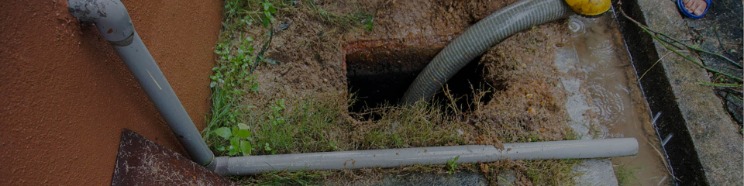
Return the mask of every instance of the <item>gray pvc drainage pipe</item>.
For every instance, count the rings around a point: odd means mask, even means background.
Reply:
[[[490,162],[504,160],[570,159],[613,157],[635,155],[638,151],[638,142],[633,138],[616,138],[618,139],[582,140],[504,144],[503,151],[489,145],[474,145],[439,147],[428,147],[393,149],[311,153],[236,157],[216,157],[213,170],[220,175],[246,175],[278,171],[321,170],[332,170],[370,168],[385,168],[412,165],[423,165],[444,164],[457,158],[457,163],[469,163]]]
[[[471,61],[485,52],[491,47],[506,38],[518,32],[531,27],[563,18],[567,17],[572,11],[564,2],[564,0],[522,0],[499,10],[478,22],[469,28],[461,35],[456,38],[441,51],[435,57],[416,78],[405,93],[401,101],[402,104],[411,104],[420,100],[428,100],[441,89],[444,84],[461,69]]]
[[[121,57],[159,111],[174,133],[194,161],[199,164],[209,166],[214,158],[214,154],[209,149],[173,90],[132,25],[131,20],[124,5],[118,0],[68,0],[68,8],[71,14],[82,22],[90,22],[94,23],[103,37],[112,44]]]

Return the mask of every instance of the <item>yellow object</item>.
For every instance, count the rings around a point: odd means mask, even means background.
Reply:
[[[611,5],[611,0],[565,0],[568,6],[575,12],[582,15],[587,16],[594,16],[599,15],[609,10]]]

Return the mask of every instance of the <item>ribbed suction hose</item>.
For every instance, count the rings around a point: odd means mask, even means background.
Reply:
[[[564,2],[564,0],[523,0],[497,11],[472,26],[461,35],[449,44],[430,62],[409,87],[401,101],[402,104],[409,105],[421,100],[428,100],[441,89],[444,84],[461,69],[474,59],[486,52],[489,48],[516,33],[531,27],[567,17],[573,12]]]

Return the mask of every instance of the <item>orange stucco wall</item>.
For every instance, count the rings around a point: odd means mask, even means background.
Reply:
[[[0,0],[0,80],[0,167],[0,185],[106,185],[110,183],[122,128],[129,128],[160,144],[180,152],[184,152],[165,123],[131,74],[110,45],[100,37],[93,25],[81,25],[67,12],[66,0]],[[213,50],[220,28],[222,0],[122,0],[129,11],[136,29],[153,55],[199,129],[203,128],[209,108],[209,77],[214,61]]]

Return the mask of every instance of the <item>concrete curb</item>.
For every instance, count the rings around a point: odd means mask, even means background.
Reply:
[[[676,181],[683,184],[742,185],[742,137],[737,126],[730,117],[719,99],[710,87],[702,86],[699,82],[709,82],[708,72],[673,54],[668,55],[668,50],[623,18],[619,18],[622,31],[637,73],[642,74],[661,58],[661,62],[648,72],[640,83],[650,108],[652,117],[660,114],[655,126]],[[644,0],[625,0],[621,6],[630,16],[655,30],[683,40],[690,38],[682,16],[678,13],[674,1]],[[621,7],[615,5],[616,9]]]

